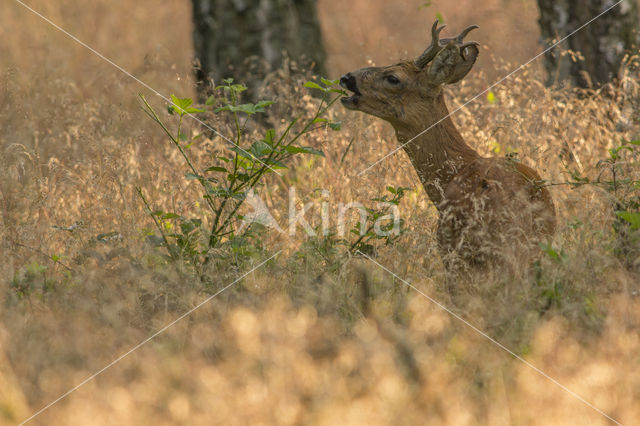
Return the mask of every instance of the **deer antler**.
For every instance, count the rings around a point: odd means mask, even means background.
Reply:
[[[457,42],[455,43],[462,44],[464,40],[464,39],[468,34],[470,32],[475,29],[479,28],[479,26],[477,25],[471,25],[461,32],[459,35],[452,39],[446,39],[447,41],[454,40]],[[442,40],[443,43],[446,40]]]
[[[420,68],[424,68],[436,55],[441,49],[439,42],[439,34],[446,26],[446,24],[439,28],[438,27],[439,22],[437,19],[432,26],[432,38],[430,46],[415,60],[415,64]]]
[[[473,30],[480,27],[476,25],[470,26],[461,32],[458,36],[451,38],[439,39],[439,34],[446,26],[446,24],[438,28],[439,21],[437,19],[432,26],[432,40],[430,45],[414,62],[417,67],[423,68],[434,59],[437,54],[447,45],[452,42],[458,46],[461,52],[464,52],[467,47],[472,46],[477,46],[479,43],[473,42],[463,43],[466,36]]]

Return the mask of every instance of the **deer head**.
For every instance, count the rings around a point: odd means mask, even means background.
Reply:
[[[349,97],[344,97],[341,101],[346,108],[364,112],[386,120],[396,127],[405,127],[424,126],[430,115],[434,122],[446,114],[446,108],[441,101],[442,88],[446,85],[458,82],[470,71],[477,58],[479,51],[477,42],[463,42],[466,35],[478,26],[470,26],[456,37],[440,39],[439,35],[446,25],[439,27],[437,20],[432,27],[432,40],[430,45],[417,59],[401,62],[392,66],[363,68],[346,74],[340,80],[341,86],[354,94]]]

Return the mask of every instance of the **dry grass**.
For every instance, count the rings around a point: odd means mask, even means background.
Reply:
[[[2,304],[0,310],[0,424],[12,424],[22,420],[282,247],[283,254],[35,419],[34,424],[547,424],[607,424],[608,420],[365,260],[351,258],[331,240],[264,233],[250,255],[234,259],[225,254],[215,267],[216,285],[204,289],[185,266],[170,265],[144,239],[152,224],[133,190],[140,185],[157,206],[185,213],[196,211],[197,187],[183,178],[183,164],[159,131],[142,113],[135,96],[142,88],[14,4],[6,6],[0,19],[0,99],[0,262]],[[568,255],[561,263],[541,254],[538,276],[527,266],[465,278],[455,300],[443,290],[447,279],[434,243],[435,209],[427,200],[404,153],[399,153],[360,178],[356,173],[397,146],[391,129],[378,121],[337,108],[331,114],[345,124],[341,132],[320,131],[303,143],[325,150],[326,159],[299,160],[280,178],[270,178],[265,198],[279,220],[287,216],[287,188],[294,184],[303,200],[318,199],[316,188],[329,189],[333,203],[370,200],[390,185],[416,188],[401,205],[408,232],[394,246],[380,248],[375,258],[622,423],[635,424],[640,417],[640,315],[640,282],[613,253],[611,202],[601,190],[553,186],[561,227],[553,245]],[[545,89],[535,68],[524,72],[494,90],[497,102],[480,99],[453,117],[470,144],[484,154],[512,150],[549,180],[566,181],[565,164],[593,177],[597,161],[622,139],[637,136],[631,105],[600,95],[585,96]],[[34,2],[34,6],[163,93],[191,94],[188,9],[185,2],[169,1],[160,8],[149,3],[94,2],[91,7],[71,0],[58,3]],[[363,65],[367,50],[379,52],[380,64],[403,55],[387,44],[380,51],[374,46],[398,28],[426,28],[420,19],[404,24],[410,2],[398,3],[397,10],[373,6],[353,17],[329,0],[322,3],[333,68],[339,71]],[[317,101],[305,95],[298,76],[276,74],[269,92],[278,99],[275,118],[289,119],[295,112],[309,111]],[[473,71],[468,80],[450,91],[449,106],[453,109],[514,66],[497,61]],[[534,32],[533,2],[524,2],[523,13],[514,5],[499,10],[511,19],[506,34],[525,23]],[[477,15],[462,7],[441,6],[458,28],[473,22]],[[200,162],[223,143],[217,139],[204,141],[195,149]],[[560,282],[559,301],[549,304],[544,292]],[[419,50],[423,31],[411,31],[412,45],[408,51]],[[108,242],[97,241],[97,235],[115,231],[122,237]],[[372,28],[364,46],[354,28]],[[345,60],[338,43],[360,52]],[[31,296],[19,299],[14,286],[31,289]],[[526,60],[503,49],[497,57]],[[537,35],[521,32],[534,49]],[[47,258],[55,253],[71,271]],[[351,13],[365,9],[365,2],[355,2]],[[381,21],[394,12],[404,19]],[[71,232],[52,228],[77,225]],[[164,103],[150,96],[159,111]],[[230,123],[216,122],[224,132]],[[625,92],[636,90],[631,79]]]

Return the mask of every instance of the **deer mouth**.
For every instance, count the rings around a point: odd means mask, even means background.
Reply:
[[[359,93],[355,93],[354,95],[346,97],[341,98],[341,102],[346,108],[351,109],[355,109],[357,108],[359,99],[361,95]]]
[[[363,95],[358,91],[356,80],[354,76],[350,74],[347,74],[340,79],[340,85],[345,89],[354,94],[352,95],[341,98],[341,102],[346,108],[351,109],[356,109],[358,105],[359,98]]]

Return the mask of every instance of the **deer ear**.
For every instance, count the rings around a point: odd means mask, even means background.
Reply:
[[[458,48],[452,40],[437,54],[427,69],[427,73],[429,78],[433,84],[438,85],[446,83],[450,76],[452,76],[457,64],[459,60],[460,53]]]
[[[452,84],[456,83],[466,76],[472,68],[476,61],[479,53],[478,45],[475,43],[460,48],[460,53],[463,60],[457,64],[452,76],[447,82],[448,84]]]
[[[428,76],[432,83],[437,85],[444,84],[451,84],[460,81],[472,68],[477,58],[479,51],[477,47],[477,43],[471,42],[458,47],[452,39],[435,57],[427,70]]]

